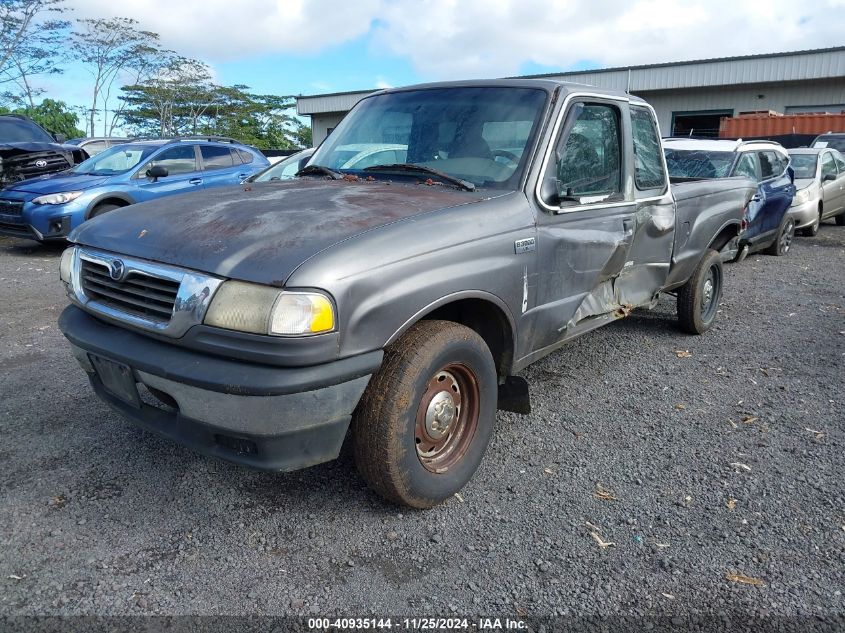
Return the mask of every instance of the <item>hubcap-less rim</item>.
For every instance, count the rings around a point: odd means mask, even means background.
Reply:
[[[794,231],[794,222],[791,220],[789,220],[784,228],[780,238],[781,252],[784,253],[788,252],[792,242]]]
[[[480,400],[478,383],[472,371],[464,365],[455,363],[448,365],[435,373],[428,383],[419,404],[416,415],[415,438],[417,456],[424,468],[434,473],[443,473],[453,466],[466,454],[477,428]]]
[[[700,313],[703,322],[707,323],[714,317],[718,306],[719,291],[721,282],[721,274],[720,270],[716,265],[712,265],[708,270],[703,283],[702,288],[700,307]]]

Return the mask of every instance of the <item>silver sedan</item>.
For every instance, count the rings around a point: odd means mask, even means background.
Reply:
[[[829,148],[802,148],[789,150],[791,165],[795,172],[795,185],[797,190],[789,211],[795,222],[796,230],[800,230],[801,234],[811,236],[817,234],[820,223],[826,219],[834,217],[837,225],[845,225],[845,158],[836,150]]]

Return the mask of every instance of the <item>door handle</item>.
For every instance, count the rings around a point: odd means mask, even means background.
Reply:
[[[236,177],[240,180],[242,180],[248,177],[251,174],[245,173],[241,173]]]
[[[189,184],[194,185],[199,185],[203,182],[201,178],[193,178],[189,180]]]
[[[755,194],[751,199],[750,201],[753,202],[761,202],[763,198],[762,195],[759,194]]]

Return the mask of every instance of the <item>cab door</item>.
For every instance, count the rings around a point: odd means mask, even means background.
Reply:
[[[614,282],[627,263],[635,225],[635,203],[623,190],[627,130],[626,101],[583,97],[570,100],[541,173],[536,193],[537,213],[537,285],[533,305],[524,316],[525,327],[520,327],[521,341],[520,348],[539,356],[573,334],[579,326],[594,317],[611,313],[621,305]]]
[[[136,186],[136,197],[139,202],[149,200],[168,195],[202,189],[203,180],[196,153],[196,146],[192,144],[180,144],[167,147],[151,158],[136,174],[134,178]],[[146,174],[154,166],[160,166],[167,169],[168,175],[155,179],[149,178]]]
[[[240,158],[234,150],[227,146],[208,144],[199,145],[202,163],[204,186],[209,187],[238,184],[251,175],[251,171],[243,165]]]
[[[631,104],[630,113],[632,145],[628,163],[633,165],[635,209],[634,230],[630,251],[623,271],[617,281],[618,293],[622,304],[626,309],[651,303],[667,280],[676,237],[676,210],[673,198],[670,192],[659,133],[654,113],[649,107]]]
[[[791,205],[795,192],[795,188],[790,173],[786,168],[789,160],[781,157],[777,152],[770,150],[758,152],[761,170],[762,181],[759,188],[764,197],[762,212],[762,224],[764,233],[777,232],[785,214]]]
[[[822,199],[824,212],[841,209],[845,201],[843,198],[843,184],[845,184],[845,174],[840,174],[832,153],[828,151],[822,153],[820,158],[821,182],[823,193]]]

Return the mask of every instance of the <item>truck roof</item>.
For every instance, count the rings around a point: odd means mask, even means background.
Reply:
[[[633,103],[647,103],[643,99],[622,91],[612,90],[590,85],[543,78],[507,78],[503,79],[486,79],[451,81],[425,83],[387,89],[373,93],[374,95],[425,89],[467,87],[498,87],[542,89],[550,93],[559,89],[566,93],[581,92],[590,92],[599,95],[605,95],[628,100]]]

